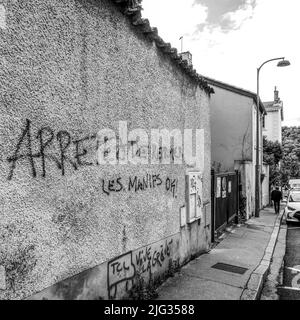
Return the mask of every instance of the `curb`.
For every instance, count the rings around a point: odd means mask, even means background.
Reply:
[[[267,275],[270,268],[272,258],[278,236],[282,219],[283,217],[284,211],[283,209],[276,219],[273,231],[263,257],[260,263],[256,268],[251,274],[248,281],[245,289],[243,291],[240,300],[258,300],[265,280]]]
[[[263,286],[259,299],[262,300],[279,300],[280,296],[277,288],[283,284],[284,259],[286,249],[286,245],[287,227],[286,225],[282,225],[279,232],[276,244],[273,255],[272,261],[270,265],[270,269]]]

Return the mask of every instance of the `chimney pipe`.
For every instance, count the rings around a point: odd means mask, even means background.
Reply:
[[[192,65],[192,55],[188,50],[187,52],[183,52],[180,54],[182,59],[183,60],[187,61],[189,67],[190,66]]]
[[[278,102],[279,100],[279,91],[278,91],[276,86],[275,85],[274,96],[274,102]]]

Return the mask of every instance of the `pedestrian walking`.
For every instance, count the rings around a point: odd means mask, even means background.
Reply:
[[[279,212],[280,206],[280,202],[282,199],[282,192],[280,191],[278,186],[276,186],[275,190],[272,191],[271,196],[271,200],[272,200],[274,204],[275,214],[278,214]]]

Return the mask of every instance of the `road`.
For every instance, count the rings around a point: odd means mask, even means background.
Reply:
[[[287,236],[286,241],[286,251],[284,259],[283,282],[281,286],[277,288],[280,300],[300,300],[300,224],[288,224]]]

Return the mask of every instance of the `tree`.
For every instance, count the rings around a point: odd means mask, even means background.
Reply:
[[[270,169],[270,174],[269,181],[270,185],[275,184],[279,184],[281,181],[281,172],[279,166],[279,164],[283,157],[283,150],[281,145],[278,141],[274,142],[267,140],[266,136],[264,136],[263,139],[263,161],[269,165]]]
[[[282,182],[287,183],[290,178],[296,178],[300,177],[300,168],[299,164],[300,160],[300,127],[294,127],[282,127],[282,140],[283,154],[281,170],[282,176]]]
[[[274,142],[267,140],[266,136],[264,136],[263,139],[263,156],[264,162],[265,162],[270,165],[278,165],[281,160],[283,157],[283,152],[281,144],[278,141]]]
[[[300,177],[300,169],[299,165],[300,157],[300,127],[282,127],[282,146],[283,154],[281,170],[282,176],[282,182],[287,183],[290,178],[296,178]]]

